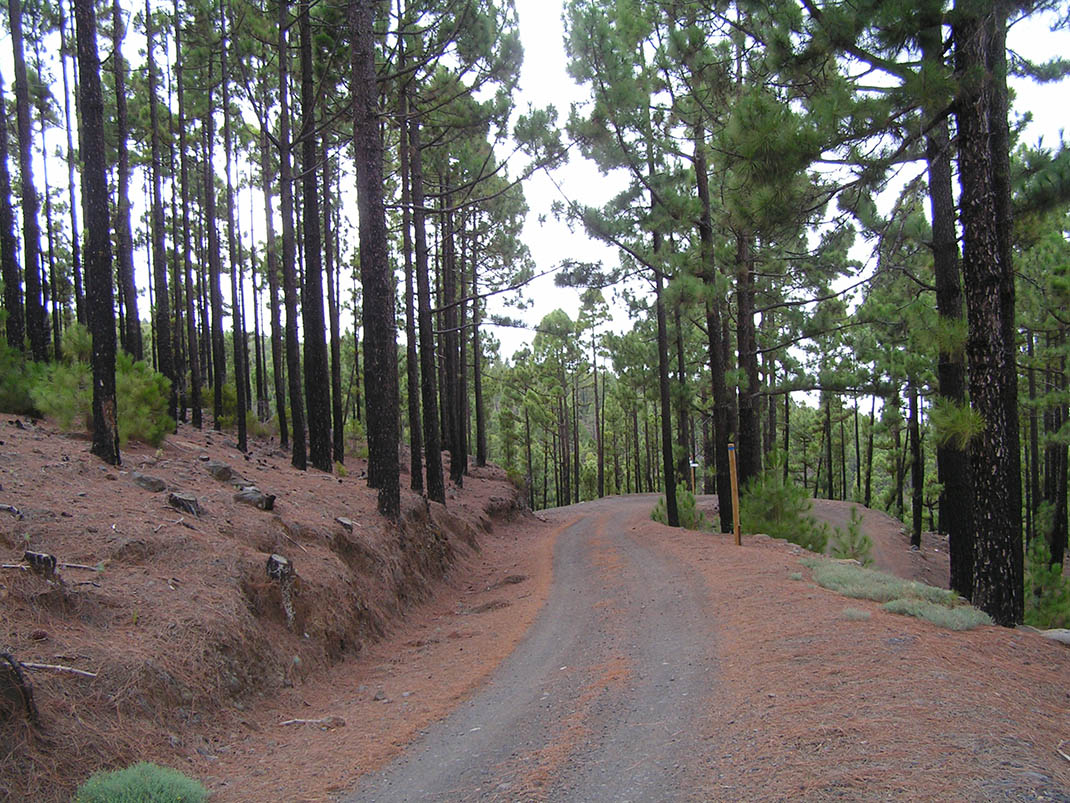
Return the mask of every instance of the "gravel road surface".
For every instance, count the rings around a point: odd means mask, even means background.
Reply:
[[[483,689],[426,732],[395,761],[365,779],[349,801],[466,801],[470,800],[625,801],[698,798],[707,750],[695,733],[707,712],[716,677],[716,647],[705,585],[695,569],[657,550],[657,544],[633,534],[635,523],[648,518],[654,496],[606,499],[544,513],[562,528],[554,556],[554,580],[549,600],[526,638]]]

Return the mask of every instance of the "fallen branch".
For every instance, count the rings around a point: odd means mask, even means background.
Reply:
[[[1065,740],[1060,742],[1056,749],[1056,750],[1062,757],[1068,761],[1070,761],[1070,755],[1063,751],[1063,745],[1067,743]]]
[[[287,533],[283,532],[283,536],[297,546],[304,552],[308,553],[308,549],[306,548],[300,543],[294,539]]]
[[[326,717],[315,719],[292,719],[281,722],[278,726],[299,725],[307,724],[314,725],[322,725],[329,728],[345,726],[345,720],[338,716],[332,715]]]
[[[154,528],[153,530],[154,534],[164,527],[170,524],[175,525],[182,524],[186,523],[184,517],[180,517],[178,520],[171,521],[169,520],[162,523]]]
[[[18,564],[0,564],[0,569],[9,570],[17,570],[28,571],[30,567],[27,564],[22,563]]]
[[[65,569],[78,569],[92,571],[102,571],[103,567],[99,565],[92,566],[88,565],[71,563],[59,563],[58,566]]]
[[[72,674],[89,678],[96,678],[98,674],[66,666],[60,665],[45,664],[26,662],[20,662],[21,666],[27,669],[36,670],[44,670]]]
[[[0,504],[0,511],[10,513],[17,518],[22,518],[22,513],[15,506],[7,504]]]

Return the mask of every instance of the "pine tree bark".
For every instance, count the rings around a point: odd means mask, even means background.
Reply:
[[[331,430],[330,377],[325,330],[323,293],[322,238],[320,221],[315,108],[316,92],[313,71],[311,21],[311,2],[302,0],[299,7],[302,127],[299,139],[302,144],[302,202],[304,242],[304,280],[302,284],[302,299],[305,387],[307,403],[309,443],[309,459],[314,467],[326,472],[333,469]],[[369,461],[369,478],[374,474]]]
[[[113,0],[112,11],[112,66],[114,77],[116,106],[117,190],[115,235],[119,280],[124,311],[124,332],[123,347],[136,361],[144,358],[143,344],[133,263],[133,240],[130,217],[130,170],[128,144],[129,135],[127,116],[126,66],[121,49],[124,28],[119,0]]]
[[[359,237],[365,332],[365,372],[368,413],[369,466],[374,463],[378,480],[378,509],[385,516],[396,519],[400,512],[399,433],[399,402],[394,295],[388,249],[388,241],[383,193],[383,148],[378,111],[378,95],[375,62],[373,24],[375,9],[374,0],[350,0],[348,17],[352,44],[352,84],[356,170],[360,224]]]
[[[71,250],[76,310],[76,319],[79,323],[86,324],[85,303],[81,248],[81,238],[75,189],[76,185],[75,152],[73,144],[73,128],[70,101],[70,89],[67,72],[67,24],[63,3],[58,3],[57,8],[60,36],[60,45],[66,143],[66,153],[65,158],[68,169],[68,195],[71,230]],[[0,82],[0,95],[2,95],[2,82]]]
[[[157,108],[157,82],[154,55],[154,30],[150,2],[146,0],[146,18],[145,31],[147,44],[148,98],[150,111],[151,169],[152,176],[151,229],[155,298],[156,347],[159,371],[169,382],[168,413],[173,422],[178,420],[177,403],[178,378],[174,363],[168,288],[168,265],[164,238],[165,234],[160,153],[160,135]]]
[[[95,8],[92,0],[74,0],[82,116],[80,131],[83,191],[83,214],[87,229],[85,257],[87,276],[87,310],[92,337],[93,409],[93,438],[91,452],[109,464],[118,465],[120,461],[116,408],[115,368],[116,342],[113,301],[107,180],[105,162],[104,110],[100,84],[100,63],[97,48]]]
[[[296,275],[296,248],[294,226],[293,181],[291,163],[289,92],[289,52],[286,35],[290,25],[287,0],[279,2],[278,47],[279,101],[280,105],[279,126],[279,165],[280,209],[282,220],[282,262],[281,266],[286,314],[286,367],[292,426],[292,466],[304,471],[307,466],[304,402],[298,335],[298,289]]]
[[[758,408],[760,388],[756,338],[754,319],[755,311],[755,292],[752,249],[749,237],[742,233],[736,233],[737,299],[737,333],[738,365],[742,378],[738,394],[738,481],[741,488],[761,471],[760,412]]]
[[[921,548],[921,539],[923,508],[924,467],[920,430],[918,389],[912,381],[909,388],[909,434],[911,453],[912,513],[911,547],[916,548]]]
[[[1005,77],[1005,5],[991,0],[969,3],[958,1],[953,31],[957,72],[961,82],[956,108],[959,141],[960,205],[963,234],[963,278],[969,333],[966,347],[971,405],[985,423],[984,430],[969,442],[968,455],[974,491],[973,501],[975,544],[973,603],[988,613],[999,625],[1014,626],[1023,619],[1023,559],[1021,533],[1020,479],[1014,325],[1014,273],[1009,258],[1009,186],[1002,178],[1006,139]]]
[[[481,314],[478,287],[478,257],[479,251],[477,242],[474,247],[472,262],[472,339],[473,385],[475,408],[476,436],[476,465],[483,468],[487,463],[487,446],[486,415],[483,391],[483,370],[482,366],[483,358],[480,335]]]
[[[930,101],[924,112],[930,122],[926,139],[926,156],[929,178],[929,194],[932,225],[932,245],[937,312],[947,329],[953,328],[962,321],[963,315],[953,188],[949,128],[944,109],[934,107]],[[950,587],[968,600],[972,596],[974,551],[972,522],[972,489],[966,452],[952,444],[939,444],[937,448],[938,478],[942,488],[940,500],[940,524],[949,536]],[[963,351],[941,348],[937,368],[939,395],[947,403],[962,406],[966,405],[966,374]],[[928,2],[923,7],[919,40],[924,61],[943,65],[942,3]]]
[[[213,404],[213,427],[217,432],[222,429],[223,406],[223,386],[226,380],[225,342],[222,323],[223,305],[220,284],[221,262],[221,249],[215,218],[216,202],[214,161],[213,156],[215,136],[214,113],[209,113],[205,118],[203,147],[204,159],[203,191],[205,207],[209,271],[207,279],[210,310],[212,379],[214,395]],[[212,73],[211,63],[209,59],[207,96],[208,108],[213,109]]]
[[[698,223],[703,270],[702,279],[706,287],[706,304],[707,352],[711,375],[714,427],[714,451],[719,513],[721,532],[734,532],[733,508],[727,503],[731,498],[731,486],[728,444],[734,436],[730,428],[731,416],[725,376],[727,368],[723,355],[721,299],[716,288],[717,273],[713,253],[713,230],[705,143],[701,132],[696,132],[694,165],[697,190],[702,207]]]
[[[48,358],[48,328],[42,292],[42,282],[39,263],[40,259],[39,200],[33,178],[32,161],[33,141],[29,89],[23,42],[22,22],[24,14],[20,0],[9,0],[8,4],[12,51],[14,63],[14,88],[15,92],[23,225],[23,259],[25,324],[30,343],[32,359],[45,362]]]
[[[655,296],[657,327],[657,341],[661,422],[662,451],[666,500],[667,524],[673,527],[680,527],[680,522],[677,504],[672,443],[672,412],[668,360],[668,340],[666,318],[663,296],[663,281],[661,272],[655,270]],[[659,235],[655,233],[654,253],[659,252],[660,240]]]
[[[423,419],[423,429],[425,449],[427,498],[445,504],[445,489],[441,457],[442,446],[440,436],[438,403],[436,385],[436,364],[424,206],[424,190],[419,116],[414,116],[409,121],[410,154],[412,178],[413,226],[415,246],[418,314],[419,318],[420,382]]]
[[[677,472],[688,489],[693,492],[695,491],[691,481],[690,460],[689,412],[688,407],[685,360],[683,342],[683,329],[680,309],[678,305],[674,309],[674,316],[675,347],[677,362],[677,397],[678,441],[680,453],[677,463]]]
[[[274,224],[272,174],[269,145],[266,129],[262,128],[260,134],[260,159],[262,191],[264,196],[267,241],[265,258],[269,292],[271,335],[271,349],[276,408],[280,432],[280,445],[285,449],[289,444],[289,432],[287,424],[286,377],[284,366],[284,336],[280,318],[279,273],[278,255]],[[267,95],[265,87],[262,97]]]
[[[404,259],[406,347],[407,405],[410,441],[410,489],[421,493],[424,489],[423,474],[423,434],[420,407],[419,363],[414,302],[412,223],[411,163],[409,139],[409,124],[408,82],[401,84],[399,100],[399,153],[401,178],[402,228],[402,250]],[[403,49],[400,59],[404,69],[408,64]],[[400,46],[404,48],[404,36]]]
[[[234,206],[234,194],[232,174],[233,148],[233,139],[230,115],[230,98],[228,52],[230,48],[229,27],[223,2],[219,2],[219,21],[221,33],[220,50],[221,88],[223,111],[223,132],[226,182],[227,237],[230,285],[233,358],[236,407],[237,447],[240,452],[247,452],[247,435],[246,412],[248,405],[248,369],[245,351],[244,305],[240,290],[241,284],[241,267],[240,246],[237,241]]]
[[[324,270],[327,282],[327,295],[330,332],[330,366],[331,388],[332,430],[333,438],[332,445],[333,459],[339,463],[344,463],[345,449],[345,440],[341,372],[341,344],[339,290],[335,275],[335,262],[334,239],[332,235],[332,176],[327,138],[324,134],[322,142],[323,186],[323,218]]]
[[[200,345],[196,320],[196,290],[193,277],[192,261],[189,247],[182,249],[185,292],[188,361],[190,372],[190,403],[192,410],[192,423],[199,431],[203,426],[202,376],[201,372]],[[185,115],[185,82],[181,32],[182,28],[178,0],[175,0],[174,14],[178,108],[178,119],[182,220],[183,230],[188,234],[191,230],[189,213],[190,195],[190,182],[189,157],[187,149]]]
[[[22,279],[16,258],[17,242],[14,230],[14,213],[11,200],[11,182],[8,164],[8,139],[7,116],[0,113],[0,272],[4,285],[4,308],[7,312],[6,325],[6,340],[11,348],[20,352],[25,351],[25,320],[22,291]],[[4,88],[2,75],[0,75],[0,106],[4,105]]]

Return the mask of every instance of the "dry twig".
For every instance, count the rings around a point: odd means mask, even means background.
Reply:
[[[338,716],[332,715],[326,717],[315,719],[293,719],[280,722],[279,726],[297,725],[302,724],[321,725],[329,728],[345,726],[345,720]]]
[[[21,667],[32,670],[43,670],[73,674],[84,677],[91,678],[96,678],[98,674],[67,666],[26,662],[20,662]]]
[[[1062,757],[1068,761],[1070,761],[1070,755],[1063,751],[1063,746],[1068,743],[1064,740],[1059,743],[1056,750]]]

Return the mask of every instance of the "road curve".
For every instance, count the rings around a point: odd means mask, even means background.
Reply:
[[[622,801],[700,798],[704,745],[697,733],[708,714],[716,673],[712,620],[702,579],[694,569],[659,551],[655,539],[633,533],[636,522],[647,519],[655,497],[611,498],[547,512],[547,517],[561,527],[554,553],[554,577],[549,599],[523,642],[492,676],[487,685],[380,771],[366,776],[347,801],[467,801],[471,800]]]

